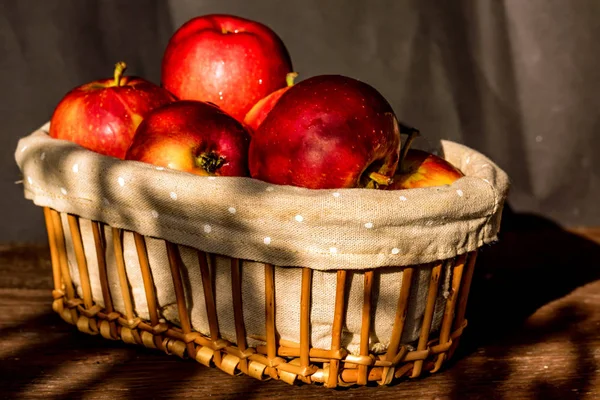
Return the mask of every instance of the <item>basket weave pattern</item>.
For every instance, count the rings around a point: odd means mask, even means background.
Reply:
[[[300,344],[279,339],[276,326],[275,271],[279,266],[265,264],[265,345],[248,346],[244,322],[241,274],[242,260],[231,257],[231,288],[215,288],[207,258],[210,254],[197,250],[210,332],[207,336],[193,330],[186,304],[181,272],[181,261],[177,245],[164,240],[176,296],[180,327],[161,319],[144,236],[133,231],[148,307],[149,319],[140,318],[135,312],[123,254],[122,229],[112,228],[112,243],[106,243],[103,223],[91,221],[104,307],[96,303],[93,296],[78,215],[67,214],[69,233],[64,231],[60,213],[48,207],[43,207],[51,251],[54,287],[53,309],[66,321],[77,326],[80,331],[110,339],[157,349],[185,358],[190,357],[207,366],[215,366],[232,375],[243,373],[258,379],[279,379],[291,384],[300,381],[307,383],[320,383],[327,387],[365,385],[369,382],[389,384],[402,377],[418,377],[427,372],[437,372],[452,354],[466,325],[465,312],[477,251],[433,263],[422,327],[416,348],[400,343],[409,306],[412,277],[419,265],[403,267],[402,274],[403,285],[400,290],[391,337],[386,354],[375,354],[370,351],[369,342],[372,323],[372,301],[374,297],[374,279],[381,269],[365,270],[359,354],[350,354],[342,345],[342,335],[349,282],[346,270],[338,269],[336,287],[331,289],[335,296],[335,309],[329,349],[313,348],[310,342],[312,283],[313,269],[302,268],[301,295],[298,304],[300,308]],[[235,321],[236,343],[221,338],[217,314],[215,290],[231,290],[233,300],[231,307]],[[124,314],[115,311],[108,284],[107,263],[105,258],[107,246],[113,246],[122,297],[125,307]],[[452,278],[439,331],[431,332],[443,265],[448,262],[452,271]],[[68,265],[66,240],[71,240],[75,255],[82,295],[78,297]]]

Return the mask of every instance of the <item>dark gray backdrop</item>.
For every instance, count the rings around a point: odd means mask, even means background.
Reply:
[[[210,13],[231,13],[264,22],[276,31],[286,43],[301,79],[326,72],[348,75],[372,84],[388,99],[401,119],[420,128],[429,144],[445,138],[463,143],[487,154],[509,173],[513,183],[509,202],[515,210],[538,213],[566,226],[600,225],[599,180],[600,120],[598,110],[600,103],[600,0],[424,1],[376,0],[168,0],[0,0],[0,212],[0,241],[45,241],[41,210],[24,200],[21,186],[13,183],[21,178],[12,156],[18,139],[48,121],[57,102],[70,88],[94,79],[111,76],[114,63],[123,59],[130,66],[128,73],[140,75],[159,83],[161,55],[173,30],[194,16]]]

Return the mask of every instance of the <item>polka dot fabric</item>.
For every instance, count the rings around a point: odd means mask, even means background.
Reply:
[[[282,266],[307,266],[320,270],[373,268],[419,264],[452,257],[473,250],[496,239],[502,208],[510,184],[507,175],[484,155],[459,144],[447,141],[441,143],[440,153],[467,175],[450,185],[431,188],[390,191],[359,189],[315,190],[269,184],[249,178],[203,177],[132,161],[124,161],[94,153],[69,142],[53,139],[47,135],[48,125],[20,140],[15,156],[24,177],[25,196],[39,206],[48,206],[62,212],[67,212],[153,237],[158,237],[209,252]]]

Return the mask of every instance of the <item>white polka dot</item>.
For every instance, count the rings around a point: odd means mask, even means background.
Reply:
[[[79,167],[77,163],[73,165],[72,170],[74,173],[78,173],[79,169]]]
[[[21,148],[21,153],[22,153],[29,147],[26,145]]]
[[[464,194],[462,190],[461,189],[457,189],[456,192],[458,195],[458,196],[462,197]]]
[[[44,161],[43,160],[45,159],[46,155],[45,151],[44,153],[43,151],[40,156],[40,160]]]
[[[337,198],[338,197],[340,197],[340,193],[338,192],[334,192],[332,195]]]
[[[156,171],[157,170],[161,171],[165,169],[165,168],[161,166],[157,166],[159,167],[156,167]]]
[[[155,210],[151,210],[151,213],[152,217],[156,219],[157,217],[158,219],[159,213]]]
[[[274,191],[274,187],[270,186],[265,189],[265,190],[269,192],[270,192]]]
[[[329,250],[331,254],[336,254],[337,252],[337,248],[335,247],[331,247]]]
[[[398,198],[402,201],[406,201],[408,199],[404,196],[401,196]]]
[[[232,207],[229,207],[228,209],[229,213],[234,214],[237,212],[236,208]]]
[[[32,178],[28,176],[27,179],[28,183],[31,185],[33,182]]]
[[[364,224],[364,227],[368,229],[369,229],[373,228],[373,224],[372,222],[368,222]]]
[[[178,196],[177,197],[177,193],[173,192],[170,192],[170,198],[174,200],[177,200]]]
[[[212,231],[212,227],[208,224],[205,224],[203,228],[205,233],[210,233]]]
[[[266,237],[263,239],[264,243],[264,244],[269,245],[271,243],[271,239],[270,237]]]
[[[208,179],[210,180],[214,180],[217,178],[214,176],[209,176]]]
[[[297,215],[296,214],[295,219],[297,222],[302,222],[304,219],[302,215]]]
[[[61,187],[60,190],[63,195],[67,195],[68,192],[67,191],[64,187]]]
[[[395,254],[393,255],[399,254],[400,250],[398,248],[394,248],[391,250],[391,254]]]
[[[122,187],[124,187],[125,183],[125,181],[123,177],[118,177],[117,182],[118,180],[118,184]]]

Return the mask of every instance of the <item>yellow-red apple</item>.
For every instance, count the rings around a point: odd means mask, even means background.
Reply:
[[[51,118],[50,136],[59,139],[69,140],[95,152],[123,159],[138,126],[147,114],[153,109],[171,102],[175,100],[170,93],[157,85],[139,77],[122,76],[127,64],[120,62],[115,65],[114,77],[90,82],[77,87],[66,94],[57,105]]]
[[[386,189],[393,190],[449,185],[464,175],[460,170],[444,159],[440,157],[425,151],[416,149],[409,149],[401,164],[402,169],[395,174],[392,184]]]
[[[189,100],[185,101],[177,101],[152,111],[139,126],[126,156],[126,160],[134,160],[204,176],[248,176],[247,156],[250,137],[241,123],[214,105],[204,102]]]

